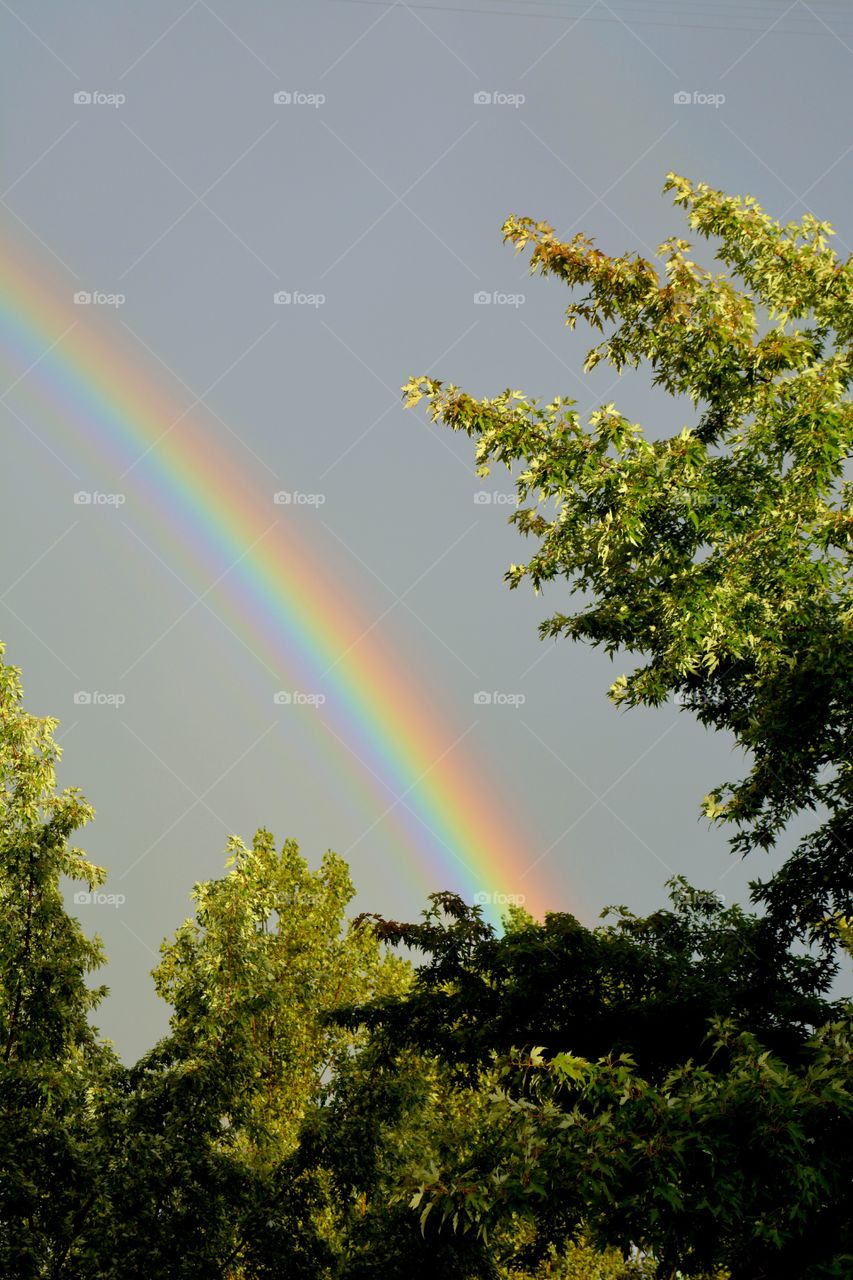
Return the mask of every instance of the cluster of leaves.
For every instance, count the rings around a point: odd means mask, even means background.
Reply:
[[[421,922],[408,925],[366,916],[379,939],[424,954],[412,987],[401,997],[390,997],[334,1015],[344,1025],[366,1025],[390,1046],[408,1045],[440,1054],[463,1079],[471,1079],[499,1053],[514,1045],[539,1044],[553,1052],[568,1044],[591,1059],[613,1052],[630,1052],[652,1078],[705,1052],[709,1024],[713,1018],[732,1016],[783,1057],[795,1062],[812,1030],[833,1015],[836,1007],[825,998],[837,973],[837,963],[826,956],[792,952],[771,920],[746,913],[738,905],[725,906],[717,895],[693,889],[679,876],[669,882],[670,907],[640,918],[624,907],[607,909],[611,922],[589,930],[570,914],[551,912],[539,923],[518,907],[509,910],[502,937],[483,921],[482,912],[451,893],[434,894]]]
[[[570,636],[616,652],[643,654],[646,662],[614,682],[609,695],[618,705],[659,704],[672,694],[705,725],[728,731],[752,760],[746,778],[716,787],[703,802],[708,818],[735,825],[731,845],[736,852],[772,847],[797,813],[821,808],[826,818],[799,846],[778,875],[753,890],[782,923],[826,936],[825,918],[853,907],[851,640],[850,560],[853,486],[843,478],[853,439],[853,409],[849,397],[853,335],[853,262],[840,262],[828,243],[832,228],[806,214],[801,223],[777,224],[750,198],[731,197],[671,173],[665,186],[688,211],[689,227],[716,243],[716,256],[746,287],[697,267],[687,241],[671,237],[660,248],[665,274],[639,255],[607,256],[582,234],[563,244],[548,224],[512,216],[502,230],[519,252],[530,246],[530,268],[587,291],[566,310],[570,327],[580,318],[605,335],[587,356],[586,369],[604,360],[619,371],[648,362],[655,384],[694,403],[697,421],[671,438],[650,439],[608,403],[594,412],[585,427],[567,397],[544,404],[515,390],[481,400],[431,377],[415,377],[403,388],[408,406],[426,397],[431,418],[475,438],[480,475],[493,463],[524,466],[516,478],[520,504],[509,520],[540,543],[528,563],[511,566],[505,577],[513,588],[528,578],[536,590],[561,577],[591,602],[573,614],[556,613],[540,627],[543,636]]]
[[[91,819],[93,812],[76,789],[55,793],[55,766],[61,753],[52,736],[57,722],[32,716],[22,708],[20,673],[0,663],[0,912],[3,922],[0,938],[0,1135],[3,1175],[0,1181],[0,1270],[6,1275],[35,1275],[46,1260],[62,1259],[69,1231],[84,1217],[91,1186],[87,1160],[91,1142],[86,1122],[90,1089],[108,1073],[115,1059],[99,1040],[88,1019],[106,991],[88,986],[86,978],[103,960],[99,940],[89,940],[64,909],[59,877],[70,876],[95,888],[106,874],[67,842],[74,831]]]
[[[557,1204],[567,1226],[583,1218],[595,1243],[634,1242],[654,1252],[667,1275],[677,1267],[690,1276],[723,1263],[733,1278],[790,1275],[805,1279],[849,1276],[853,1262],[849,1190],[853,1167],[849,1150],[853,1115],[853,1020],[848,1016],[822,1029],[810,1044],[806,1065],[796,1070],[774,1057],[749,1034],[721,1023],[715,1045],[727,1064],[724,1070],[685,1063],[654,1084],[642,1076],[629,1054],[592,1061],[565,1053],[544,1064],[540,1050],[513,1058],[503,1068],[507,1083],[495,1090],[492,1112],[471,1165],[452,1167],[416,1188],[414,1202],[483,1233],[513,1212],[555,1232]]]
[[[500,938],[453,895],[436,895],[421,925],[376,921],[377,933],[426,953],[408,994],[335,1017],[366,1020],[377,1044],[435,1047],[456,1078],[489,1095],[490,1108],[481,1107],[473,1150],[459,1147],[405,1175],[405,1184],[425,1226],[439,1219],[455,1231],[474,1231],[489,1240],[513,1221],[529,1229],[523,1263],[534,1267],[549,1248],[562,1248],[584,1228],[595,1248],[639,1246],[659,1261],[660,1274],[705,1274],[722,1265],[734,1280],[787,1275],[812,1278],[848,1275],[853,1261],[849,1187],[853,1172],[853,1015],[849,1003],[824,996],[832,968],[826,961],[791,955],[770,923],[673,881],[670,909],[641,919],[620,908],[615,922],[589,931],[570,917],[549,914],[541,925],[517,910]]]

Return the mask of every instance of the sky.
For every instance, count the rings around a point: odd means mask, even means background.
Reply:
[[[356,890],[352,908],[413,920],[433,890],[453,888],[497,918],[506,900],[571,912],[590,925],[611,902],[652,911],[675,873],[738,902],[781,855],[737,862],[699,814],[703,795],[744,770],[743,758],[671,703],[655,710],[616,711],[605,690],[630,663],[582,646],[539,641],[538,623],[570,602],[565,584],[510,593],[502,574],[526,552],[507,520],[514,486],[506,472],[476,477],[472,443],[401,407],[400,385],[425,372],[482,397],[512,386],[539,397],[573,396],[583,416],[609,400],[655,439],[695,422],[694,409],[651,388],[646,373],[581,372],[591,335],[564,327],[569,294],[557,281],[532,278],[499,233],[510,213],[549,221],[564,238],[584,230],[606,251],[652,253],[685,222],[661,190],[668,171],[753,197],[784,222],[811,212],[833,224],[842,258],[853,242],[851,111],[853,12],[839,0],[575,3],[480,0],[440,4],[352,0],[110,3],[2,0],[4,163],[0,215],[4,244],[4,536],[0,545],[0,637],[23,676],[28,710],[60,719],[61,786],[80,786],[98,813],[79,841],[110,874],[98,897],[68,904],[106,946],[110,995],[96,1021],[130,1062],[166,1033],[168,1014],[149,977],[161,943],[191,911],[192,884],[223,873],[228,835],[295,837],[312,868],[329,847],[347,858]]]

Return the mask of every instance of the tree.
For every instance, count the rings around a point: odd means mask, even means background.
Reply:
[[[656,1273],[652,1263],[626,1262],[618,1249],[595,1249],[583,1237],[540,1247],[538,1227],[526,1213],[497,1214],[487,1233],[428,1230],[420,1194],[412,1195],[424,1177],[434,1180],[442,1168],[465,1168],[482,1148],[483,1135],[494,1124],[492,1092],[497,1079],[494,1071],[460,1072],[457,1063],[416,1033],[409,1045],[375,1027],[370,1039],[337,1075],[329,1105],[317,1111],[302,1141],[307,1162],[329,1169],[339,1231],[339,1280],[365,1280],[378,1274],[391,1280],[429,1280],[437,1274],[450,1280],[558,1280],[651,1280]],[[460,1207],[447,1201],[449,1219]]]
[[[672,695],[704,724],[728,732],[750,759],[746,777],[713,788],[702,805],[708,818],[728,825],[735,853],[774,847],[794,817],[814,809],[821,817],[771,880],[751,885],[764,918],[721,911],[681,884],[673,910],[640,921],[623,911],[605,946],[552,915],[538,928],[517,917],[503,940],[491,939],[461,905],[446,938],[432,926],[378,926],[424,948],[429,958],[404,1006],[374,1010],[377,1032],[407,1043],[425,1033],[485,1079],[484,1052],[495,1054],[494,1112],[470,1161],[425,1171],[411,1190],[419,1210],[483,1232],[521,1215],[544,1243],[559,1243],[583,1222],[597,1244],[639,1244],[657,1256],[666,1275],[726,1265],[734,1278],[847,1276],[853,1259],[853,1226],[849,1214],[851,1007],[823,1001],[839,943],[849,942],[853,878],[851,843],[850,557],[853,487],[844,477],[853,427],[849,388],[853,324],[853,262],[840,263],[827,244],[831,228],[809,216],[782,228],[756,205],[670,174],[665,187],[743,286],[697,267],[687,242],[674,236],[660,247],[665,273],[638,255],[607,256],[584,234],[562,244],[548,224],[511,216],[502,230],[519,252],[531,246],[531,267],[586,291],[566,309],[570,328],[583,318],[603,336],[586,357],[586,371],[604,359],[619,371],[648,361],[655,385],[692,401],[696,420],[675,436],[651,440],[607,403],[582,426],[571,399],[531,400],[518,390],[479,400],[432,377],[412,378],[403,390],[410,407],[426,397],[431,418],[475,438],[479,474],[502,462],[515,476],[520,503],[510,521],[539,544],[530,559],[505,574],[511,588],[528,578],[537,592],[557,578],[588,597],[585,606],[542,623],[542,637],[568,636],[643,660],[608,691],[617,706],[657,705]],[[808,962],[790,949],[799,938],[822,943],[823,961]],[[513,998],[521,973],[534,989],[529,1004]]]
[[[158,993],[173,1006],[172,1040],[175,1050],[188,1059],[213,1062],[228,1071],[234,1109],[223,1118],[240,1148],[252,1162],[280,1158],[295,1148],[302,1119],[308,1104],[319,1096],[324,1081],[354,1049],[353,1035],[329,1022],[324,1015],[338,1006],[406,989],[408,965],[393,956],[383,957],[372,930],[345,927],[345,908],[355,892],[345,862],[328,851],[318,872],[310,872],[294,840],[287,840],[279,854],[268,831],[258,830],[250,849],[235,837],[229,843],[229,875],[195,886],[196,918],[182,925],[172,942],[163,946],[163,958],[154,975]]]
[[[568,1044],[576,1053],[592,1059],[628,1051],[648,1078],[657,1079],[688,1060],[708,1062],[713,1053],[707,1034],[713,1018],[733,1019],[789,1063],[800,1061],[810,1036],[844,1007],[826,998],[838,965],[823,958],[793,953],[770,921],[721,902],[716,895],[691,888],[681,877],[669,881],[670,907],[639,918],[623,906],[605,911],[611,922],[589,929],[568,913],[549,912],[540,923],[519,908],[510,908],[501,936],[454,893],[433,894],[422,922],[408,925],[369,916],[379,939],[423,954],[409,990],[332,1015],[345,1025],[367,1025],[389,1053],[402,1046],[441,1056],[461,1081],[475,1081],[478,1072],[515,1046],[538,1045],[552,1055]]]
[[[543,637],[564,635],[646,659],[629,675],[620,675],[608,691],[616,705],[657,705],[673,694],[705,724],[729,732],[752,761],[744,779],[715,787],[703,802],[708,818],[731,825],[734,852],[772,848],[797,813],[822,809],[823,822],[800,842],[778,873],[752,890],[781,926],[835,943],[826,918],[853,908],[853,814],[850,560],[853,486],[843,478],[853,435],[853,407],[848,397],[853,339],[853,261],[840,262],[827,243],[833,229],[810,216],[782,227],[750,197],[739,199],[670,173],[665,186],[688,211],[689,227],[716,243],[716,257],[743,281],[743,289],[693,263],[688,242],[673,236],[660,247],[665,276],[640,255],[608,256],[582,233],[562,244],[548,223],[510,216],[502,233],[520,252],[531,246],[530,269],[587,290],[566,312],[570,328],[581,318],[605,336],[586,356],[587,371],[603,360],[619,371],[648,361],[655,385],[692,401],[697,419],[675,436],[653,440],[606,403],[582,426],[571,399],[529,400],[518,390],[479,400],[432,377],[413,377],[404,389],[408,406],[426,396],[431,418],[475,438],[480,475],[493,463],[524,464],[516,479],[521,504],[509,519],[540,544],[528,562],[507,570],[511,588],[528,578],[536,591],[559,577],[592,599],[574,614],[556,613],[540,627]]]
[[[91,819],[93,811],[76,788],[56,793],[55,766],[62,752],[53,737],[57,721],[28,714],[23,710],[20,671],[0,662],[0,908],[3,921],[0,943],[0,1209],[0,1272],[23,1279],[60,1272],[70,1241],[83,1230],[97,1188],[91,1158],[97,1142],[87,1123],[92,1096],[107,1081],[116,1061],[88,1020],[105,993],[105,987],[89,988],[86,979],[103,961],[99,939],[88,940],[64,908],[59,877],[87,884],[89,893],[102,883],[105,873],[69,842],[75,830]]]
[[[403,991],[409,966],[395,957],[383,957],[372,930],[345,927],[344,911],[354,892],[345,863],[331,851],[325,854],[318,872],[311,872],[292,839],[277,850],[270,832],[258,830],[250,848],[233,836],[226,875],[195,886],[196,912],[161,949],[162,959],[154,974],[157,990],[173,1007],[170,1034],[129,1072],[120,1100],[102,1114],[111,1138],[96,1238],[105,1242],[95,1274],[139,1275],[264,1280],[279,1276],[331,1277],[337,1254],[337,1229],[325,1171],[303,1159],[298,1140],[307,1115],[321,1104],[325,1079],[355,1052],[360,1036],[324,1020],[337,1005]]]
[[[123,1280],[135,1276],[165,1280],[269,1280],[278,1276],[331,1277],[339,1249],[328,1175],[300,1158],[298,1139],[304,1116],[322,1102],[324,1073],[337,1071],[355,1052],[363,1036],[322,1020],[336,1004],[403,991],[409,967],[395,956],[383,957],[371,929],[344,927],[344,911],[353,891],[345,863],[330,852],[312,874],[291,840],[278,853],[268,832],[258,831],[251,849],[232,839],[228,874],[196,887],[197,913],[165,947],[155,977],[159,991],[174,1005],[171,1033],[136,1064],[125,1069],[89,1021],[106,988],[90,988],[86,977],[103,962],[100,941],[88,939],[64,907],[62,876],[96,890],[106,875],[71,844],[72,833],[94,813],[77,790],[55,791],[56,722],[24,711],[19,671],[0,662],[0,899],[4,919],[0,952],[0,1273],[22,1280]]]
[[[443,1059],[454,1083],[482,1100],[472,1141],[453,1144],[402,1173],[402,1187],[425,1222],[486,1234],[493,1247],[510,1232],[526,1240],[522,1261],[531,1268],[552,1249],[562,1254],[583,1229],[596,1249],[640,1247],[660,1262],[660,1276],[707,1274],[724,1266],[735,1280],[846,1275],[853,1230],[847,1207],[853,1145],[853,1108],[849,1100],[852,1017],[849,1003],[825,998],[834,966],[790,950],[771,922],[675,880],[670,883],[671,907],[641,918],[619,907],[610,922],[588,930],[572,917],[550,912],[542,923],[513,908],[501,937],[454,894],[436,894],[419,925],[373,919],[379,938],[423,952],[410,992],[336,1016],[364,1022],[386,1054],[430,1051]]]
[[[0,1271],[19,1280],[278,1280],[359,1280],[373,1275],[409,1280],[440,1274],[450,1280],[526,1280],[537,1234],[524,1213],[506,1215],[488,1242],[476,1234],[424,1236],[409,1201],[423,1165],[455,1167],[472,1159],[493,1114],[489,1091],[467,1082],[430,1047],[393,1049],[342,1010],[399,1003],[413,983],[409,964],[382,950],[380,932],[369,919],[347,922],[345,912],[353,891],[346,865],[331,852],[312,873],[292,840],[278,851],[269,832],[258,831],[250,847],[232,838],[227,874],[195,886],[196,912],[163,947],[154,982],[173,1008],[170,1033],[131,1068],[122,1065],[88,1020],[105,988],[89,989],[86,978],[102,960],[99,941],[87,939],[63,907],[61,876],[97,887],[105,875],[68,841],[93,812],[76,790],[55,793],[55,721],[30,716],[22,709],[19,672],[0,663],[0,888],[6,929],[0,942],[0,1024],[5,1048],[0,1070]],[[640,1280],[651,1272],[580,1241],[548,1252],[535,1274],[602,1280]]]
[[[103,882],[106,872],[88,861],[82,851],[67,844],[74,831],[89,822],[95,813],[75,787],[56,794],[55,766],[62,753],[53,736],[58,721],[29,714],[21,707],[22,693],[19,669],[0,663],[0,890],[5,928],[0,943],[0,1020],[4,1063],[59,1060],[92,1047],[96,1038],[87,1018],[106,993],[105,988],[89,990],[84,977],[104,962],[99,942],[86,940],[78,924],[65,914],[59,884],[60,875],[86,883],[90,892]]]
[[[418,1216],[409,1210],[409,1184],[424,1164],[440,1164],[452,1154],[473,1150],[479,1119],[488,1106],[487,1098],[471,1089],[459,1088],[447,1066],[430,1054],[413,1050],[391,1053],[377,1040],[363,1042],[357,1054],[341,1065],[323,1104],[309,1116],[302,1135],[301,1152],[306,1165],[328,1172],[329,1205],[333,1206],[337,1260],[336,1280],[366,1280],[378,1274],[391,1280],[429,1280],[437,1274],[450,1280],[499,1280],[492,1245],[474,1235],[423,1235]]]
[[[469,1163],[429,1171],[413,1189],[412,1206],[464,1229],[486,1232],[516,1216],[534,1224],[547,1240],[564,1238],[582,1221],[596,1245],[639,1245],[660,1261],[659,1276],[696,1275],[724,1266],[732,1280],[841,1280],[851,1274],[853,1234],[849,1192],[851,1177],[853,1018],[849,1008],[841,1019],[821,1029],[809,1044],[806,1062],[791,1068],[734,1025],[720,1022],[715,1046],[725,1063],[722,1070],[687,1061],[656,1083],[645,1078],[627,1053],[591,1061],[567,1052],[546,1061],[540,1049],[512,1055],[501,1067],[491,1114]]]

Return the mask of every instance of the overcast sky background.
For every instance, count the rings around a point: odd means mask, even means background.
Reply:
[[[290,512],[334,582],[341,582],[445,725],[447,746],[466,733],[460,764],[474,760],[499,811],[512,813],[543,896],[589,923],[614,900],[645,912],[662,903],[664,880],[675,872],[737,900],[771,859],[740,866],[697,814],[703,794],[741,769],[727,744],[672,707],[619,714],[604,692],[622,668],[587,648],[539,643],[536,624],[569,600],[564,590],[508,592],[501,575],[526,554],[500,501],[475,502],[477,492],[511,493],[506,474],[476,479],[471,445],[399,406],[399,385],[426,371],[482,396],[513,386],[538,396],[573,395],[584,414],[608,399],[655,437],[694,421],[692,410],[649,390],[645,375],[580,374],[590,335],[563,327],[567,293],[554,281],[532,280],[499,234],[510,212],[551,221],[563,235],[584,229],[607,251],[648,253],[685,224],[660,191],[668,169],[757,199],[783,221],[809,210],[833,223],[842,256],[853,242],[850,139],[853,7],[838,0],[578,3],[472,0],[457,5],[353,0],[110,3],[2,0],[3,226],[8,245],[42,267],[65,305],[77,289],[125,294],[124,305],[79,317],[108,331],[148,379],[193,411],[265,503],[276,489],[324,495],[323,505]],[[125,902],[74,907],[107,944],[111,994],[98,1023],[130,1060],[165,1032],[167,1015],[148,977],[161,941],[189,912],[192,883],[221,873],[228,833],[249,837],[259,824],[299,841],[312,866],[329,846],[348,857],[358,892],[355,908],[412,917],[422,909],[424,888],[352,750],[307,722],[316,709],[274,707],[269,676],[217,618],[217,587],[202,608],[167,568],[174,543],[143,547],[133,508],[74,507],[73,491],[108,487],[55,415],[33,419],[24,379],[5,394],[1,633],[8,660],[23,668],[27,708],[62,719],[62,785],[81,785],[98,816],[81,841]],[[123,707],[74,705],[79,689],[122,692]],[[474,706],[478,689],[524,694],[524,706]],[[322,305],[274,305],[277,290],[325,295]],[[122,105],[74,103],[78,93],[124,94]],[[479,293],[524,296],[521,304],[474,302]],[[422,874],[448,888],[439,857]],[[275,104],[276,92],[325,97]]]

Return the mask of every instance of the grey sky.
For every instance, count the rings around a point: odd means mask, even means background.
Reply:
[[[835,225],[839,253],[853,243],[850,197],[853,9],[835,0],[777,5],[773,0],[568,4],[494,0],[428,6],[345,0],[115,4],[12,1],[1,5],[5,133],[2,220],[8,243],[42,265],[66,301],[79,289],[126,295],[123,307],[97,317],[150,380],[194,413],[265,502],[277,488],[324,495],[324,506],[297,512],[314,552],[408,668],[413,684],[483,771],[498,807],[511,810],[551,903],[591,922],[607,902],[651,910],[673,871],[736,899],[768,862],[739,866],[697,815],[703,793],[742,768],[727,746],[671,707],[620,715],[604,693],[621,668],[588,649],[539,644],[536,624],[566,600],[561,591],[508,593],[501,575],[525,550],[507,523],[504,502],[475,503],[477,492],[510,493],[508,477],[475,478],[471,442],[436,430],[397,402],[407,376],[426,371],[481,395],[516,386],[536,396],[575,395],[583,412],[610,398],[654,435],[679,429],[692,412],[650,391],[645,376],[580,375],[589,335],[562,326],[568,295],[553,281],[532,280],[499,235],[503,218],[516,212],[595,235],[604,250],[648,252],[685,224],[659,190],[669,169],[758,199],[772,215],[795,219],[807,208]],[[221,873],[227,833],[249,837],[258,824],[297,838],[313,866],[328,846],[350,858],[359,908],[412,916],[423,907],[423,888],[399,848],[399,829],[381,815],[376,793],[348,747],[308,723],[312,708],[273,706],[274,681],[217,618],[218,592],[201,608],[180,580],[181,548],[166,531],[158,545],[136,511],[73,506],[74,489],[103,488],[102,473],[54,413],[35,418],[25,379],[7,395],[1,631],[10,661],[22,667],[29,709],[62,718],[62,783],[80,785],[99,813],[81,843],[112,872],[106,890],[126,896],[121,907],[79,906],[82,920],[106,939],[112,995],[99,1024],[131,1058],[166,1028],[148,973],[161,940],[187,914],[193,881]],[[473,706],[477,689],[524,693],[524,706]],[[123,707],[74,705],[79,689],[122,692]],[[275,291],[325,295],[323,305],[274,305]],[[74,103],[77,93],[125,95],[121,105]],[[522,304],[474,302],[476,293],[525,296]],[[84,478],[76,484],[49,447]]]

